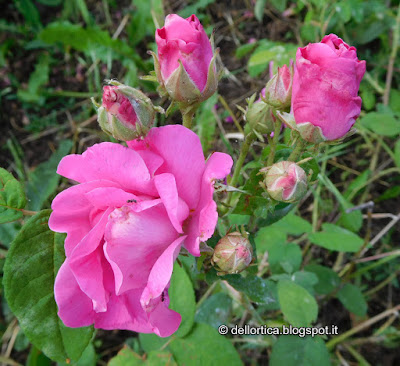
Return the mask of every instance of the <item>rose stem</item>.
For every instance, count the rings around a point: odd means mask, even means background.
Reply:
[[[235,187],[239,178],[241,170],[250,147],[254,140],[255,140],[256,136],[253,132],[250,132],[246,137],[241,149],[239,157],[235,165],[235,168],[234,173],[230,182],[229,181],[229,185]],[[231,190],[228,194],[227,205],[230,206],[232,199],[233,193]]]
[[[274,134],[271,146],[271,150],[267,161],[267,166],[271,166],[274,162],[276,147],[279,139],[282,123],[277,117],[275,124],[275,127]]]
[[[301,155],[303,151],[305,146],[306,146],[306,142],[299,137],[295,147],[294,149],[288,158],[288,161],[292,161],[295,162]]]
[[[183,126],[189,128],[190,130],[192,126],[192,122],[196,109],[197,108],[189,108],[184,111],[182,109],[181,111],[183,119]]]

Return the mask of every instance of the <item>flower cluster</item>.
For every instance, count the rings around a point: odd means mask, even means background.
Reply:
[[[53,201],[49,226],[53,231],[67,233],[65,244],[66,259],[58,273],[55,284],[55,296],[61,318],[68,327],[93,326],[104,329],[122,329],[168,336],[178,329],[182,316],[169,308],[168,289],[175,261],[182,247],[193,256],[200,256],[200,244],[212,236],[218,220],[217,205],[213,198],[215,180],[224,178],[231,172],[232,158],[227,154],[216,152],[205,160],[199,136],[182,125],[154,127],[156,112],[164,113],[160,107],[155,107],[147,96],[138,90],[111,80],[105,88],[101,105],[95,102],[100,128],[118,140],[127,141],[127,147],[109,142],[94,145],[81,155],[70,155],[63,158],[58,167],[57,173],[78,183],[60,193]],[[275,131],[268,164],[260,172],[266,174],[263,185],[273,200],[291,203],[298,201],[307,191],[307,174],[296,162],[300,156],[296,148],[287,160],[275,162],[273,156],[282,121],[296,134],[296,138],[315,143],[343,138],[349,131],[360,112],[361,99],[357,95],[360,82],[365,70],[365,61],[358,61],[355,48],[349,46],[332,33],[319,42],[297,50],[296,65],[282,66],[269,81],[258,100],[255,95],[249,101],[245,116],[251,136],[267,135],[268,142]],[[157,30],[155,36],[159,54],[153,54],[159,91],[178,104],[184,119],[192,116],[199,103],[210,97],[217,90],[218,76],[215,63],[217,54],[196,15],[184,19],[176,15],[168,15],[163,28]],[[211,262],[221,274],[239,273],[252,262],[252,246],[238,231],[224,236],[216,245]],[[238,174],[234,174],[231,184],[235,185]],[[232,207],[229,198],[226,207]],[[240,164],[234,172],[240,172]]]

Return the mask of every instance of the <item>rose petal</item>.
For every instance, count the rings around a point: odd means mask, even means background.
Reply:
[[[148,277],[147,285],[144,290],[141,296],[141,303],[143,307],[149,304],[151,299],[159,297],[167,286],[171,278],[174,262],[179,253],[182,243],[187,236],[182,236],[178,238],[171,244],[168,247],[158,258],[154,264],[152,268]]]
[[[78,285],[74,276],[69,266],[69,261],[67,258],[59,270],[56,278],[54,287],[55,295],[55,299],[59,310],[58,315],[66,326],[74,328],[78,327],[88,326],[94,323],[94,314],[92,302],[88,296],[84,294]]]
[[[67,232],[67,237],[65,241],[65,247],[66,255],[68,258],[75,247],[91,229],[95,224],[94,215],[98,212],[87,198],[86,194],[94,189],[101,187],[115,187],[117,183],[105,180],[98,180],[73,186],[65,190],[56,196],[51,205],[53,211],[50,216],[49,221],[49,228],[56,232]]]
[[[145,144],[150,151],[154,152],[164,159],[164,164],[158,169],[157,173],[171,173],[175,178],[179,196],[185,201],[190,209],[196,208],[200,194],[200,184],[205,166],[205,162],[200,140],[196,134],[182,125],[170,125],[151,129],[145,140]],[[127,145],[135,149],[136,142],[130,141]]]
[[[167,173],[166,173],[155,176],[155,184],[156,188],[165,207],[172,224],[178,233],[183,233],[182,227],[182,223],[184,219],[186,219],[189,213],[189,210],[185,202],[179,199],[175,180],[174,175]]]
[[[110,213],[112,212],[112,208],[108,208],[103,214],[100,220],[75,248],[71,254],[70,259],[70,267],[81,289],[88,297],[92,299],[94,306],[94,310],[97,312],[106,311],[107,307],[107,295],[103,283],[103,271],[101,263],[102,258],[101,253],[98,248],[103,239],[105,227]]]
[[[118,144],[105,142],[105,143],[96,144],[89,148],[81,155],[72,154],[67,156],[62,159],[58,167],[57,173],[75,181],[82,183],[94,180],[103,179],[109,180],[117,183],[125,190],[152,195],[156,192],[150,178],[150,174],[143,160],[138,153],[131,149],[129,149]]]
[[[178,234],[172,225],[163,205],[158,205],[143,211],[136,212],[130,207],[124,207],[113,211],[107,224],[105,232],[105,239],[104,252],[113,269],[115,278],[115,291],[117,295],[121,294],[131,289],[145,287],[150,271],[157,259],[172,242],[177,238]]]
[[[213,200],[214,184],[214,179],[224,179],[229,173],[233,163],[232,158],[226,154],[216,152],[208,159],[202,180],[201,189],[201,198],[193,216],[190,221],[187,231],[189,235],[184,244],[186,248],[193,256],[200,256],[200,250],[199,245],[200,241],[205,241],[211,237],[214,231],[218,218],[217,208],[216,204]]]

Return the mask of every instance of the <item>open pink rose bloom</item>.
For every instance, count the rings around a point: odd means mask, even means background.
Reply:
[[[199,136],[179,124],[152,129],[144,140],[128,141],[129,148],[113,143],[100,143],[89,148],[81,155],[70,155],[63,158],[58,167],[58,174],[80,183],[60,193],[53,201],[49,226],[54,231],[67,233],[65,244],[66,259],[58,273],[55,284],[55,295],[60,317],[67,327],[80,327],[94,324],[95,328],[110,329],[123,329],[147,333],[153,332],[162,337],[169,336],[178,329],[181,319],[180,315],[169,308],[168,289],[174,262],[181,248],[185,248],[194,256],[200,256],[200,242],[212,237],[217,221],[216,204],[213,200],[214,180],[226,177],[232,167],[232,159],[228,154],[215,153],[205,162]]]
[[[292,103],[292,110],[297,125],[309,123],[320,128],[325,139],[330,140],[341,138],[347,134],[355,122],[360,113],[361,105],[361,99],[358,95],[359,86],[366,69],[366,62],[358,60],[355,47],[351,47],[335,35],[331,34],[326,36],[318,43],[312,43],[303,48],[299,48],[296,55],[296,67],[293,80]]]

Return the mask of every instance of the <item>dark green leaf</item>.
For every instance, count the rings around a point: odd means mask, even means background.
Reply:
[[[340,284],[340,279],[336,272],[329,268],[321,265],[315,264],[311,264],[304,267],[306,271],[316,274],[318,279],[318,283],[314,285],[314,288],[318,294],[328,294],[335,290]]]
[[[78,360],[90,341],[94,330],[90,327],[73,329],[65,327],[57,314],[57,308],[54,298],[54,280],[60,264],[63,260],[64,251],[63,246],[65,235],[57,234],[48,229],[48,220],[51,210],[43,210],[33,217],[25,224],[13,242],[8,253],[4,269],[4,277],[3,282],[7,301],[11,309],[18,319],[22,329],[31,342],[53,360],[61,362],[68,360]]]
[[[182,318],[182,321],[178,330],[174,335],[176,337],[183,337],[192,329],[196,307],[195,297],[192,283],[184,268],[180,267],[178,263],[175,263],[170,285],[168,292],[170,299],[170,308],[181,314]]]
[[[37,28],[41,26],[40,17],[39,11],[38,10],[31,0],[14,0],[14,4],[15,4],[18,10],[23,16],[25,19],[26,23],[33,27]]]
[[[21,209],[25,208],[26,204],[26,199],[25,194],[21,185],[13,176],[13,175],[4,169],[0,167],[0,224],[9,222],[17,220],[23,216]]]
[[[362,293],[358,286],[348,283],[341,288],[337,294],[337,297],[348,310],[356,315],[360,316],[364,316],[366,314],[368,306]]]
[[[253,275],[249,275],[246,277],[239,275],[228,275],[220,278],[226,280],[227,280],[229,284],[239,291],[244,293],[248,296],[250,300],[256,303],[263,304],[270,304],[278,307],[278,301],[275,294],[275,283],[271,281],[263,279],[257,276]]]
[[[205,300],[201,305],[197,311],[195,317],[195,321],[198,323],[205,323],[210,325],[216,329],[222,324],[227,324],[231,312],[232,300],[227,294],[223,293],[216,293]]]

